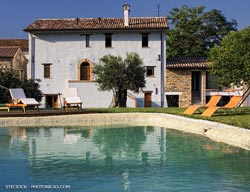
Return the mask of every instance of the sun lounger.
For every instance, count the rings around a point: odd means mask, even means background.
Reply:
[[[65,88],[63,91],[63,98],[64,108],[66,108],[66,110],[70,107],[75,106],[79,109],[82,108],[82,103],[81,99],[78,95],[77,93],[77,89],[75,88]]]
[[[7,110],[9,112],[10,111],[10,107],[5,104],[0,104],[0,110]]]
[[[238,107],[243,97],[241,96],[233,96],[230,100],[226,105],[221,107],[215,106],[210,107],[205,110],[201,115],[201,116],[210,117],[219,109],[222,109],[227,110],[232,109]]]
[[[10,107],[22,107],[25,114],[26,110],[24,109],[29,106],[33,106],[37,108],[38,109],[39,104],[40,106],[39,102],[38,102],[33,98],[27,98],[22,88],[12,88],[14,89],[9,89],[11,97],[11,103]]]
[[[184,112],[184,114],[192,115],[195,111],[200,109],[202,108],[206,108],[216,106],[220,100],[222,96],[220,95],[213,95],[210,99],[208,103],[204,105],[192,105],[187,108]]]

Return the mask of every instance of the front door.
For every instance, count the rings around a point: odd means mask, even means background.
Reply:
[[[47,95],[45,96],[46,100],[46,108],[54,108],[54,109],[58,108],[58,95],[56,94],[54,95]]]
[[[151,94],[153,93],[149,92],[145,92],[144,95],[144,107],[151,107]]]
[[[201,104],[201,94],[202,96],[201,91],[202,91],[201,88],[202,80],[201,78],[202,74],[201,76],[201,71],[192,71],[192,104]]]

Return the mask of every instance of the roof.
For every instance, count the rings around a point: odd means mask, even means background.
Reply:
[[[34,22],[23,30],[27,32],[36,31],[79,31],[86,30],[84,31],[107,30],[122,30],[157,29],[166,29],[168,28],[167,21],[165,17],[130,17],[129,20],[129,26],[124,26],[124,19],[122,18],[76,18],[54,19],[39,19]]]
[[[10,58],[14,57],[16,53],[20,47],[16,46],[12,46],[10,47],[0,47],[0,57],[9,58]]]
[[[209,68],[210,63],[207,60],[207,58],[201,57],[181,57],[179,58],[175,58],[167,59],[166,66],[166,68],[173,69],[179,69],[196,68]]]
[[[3,46],[18,46],[22,49],[21,50],[25,52],[29,50],[29,44],[28,39],[0,39],[0,44],[1,48]]]

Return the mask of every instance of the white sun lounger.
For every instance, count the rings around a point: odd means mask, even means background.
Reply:
[[[75,88],[65,88],[63,91],[64,107],[65,108],[67,109],[72,106],[76,106],[78,109],[82,108],[82,103],[81,99],[78,95],[77,93],[77,89]]]
[[[24,111],[25,114],[25,107],[29,106],[33,106],[37,108],[38,109],[39,104],[40,106],[39,102],[38,102],[33,98],[27,98],[22,88],[11,88],[13,89],[9,89],[11,97],[11,102],[12,106],[18,107],[22,107]]]

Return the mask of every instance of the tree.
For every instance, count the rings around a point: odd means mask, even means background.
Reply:
[[[93,68],[93,73],[97,75],[96,81],[99,85],[99,89],[103,91],[113,91],[113,102],[112,107],[126,107],[127,95],[127,89],[137,93],[145,86],[145,69],[142,60],[137,53],[131,53],[127,53],[126,57],[124,60],[119,56],[108,55],[104,56],[100,59],[100,64],[95,65],[94,70]]]
[[[216,76],[218,81],[219,85],[224,86],[228,86],[232,83],[236,85],[241,85],[244,81],[249,87],[250,83],[250,26],[244,29],[236,32],[232,32],[223,38],[221,45],[216,46],[210,50],[209,55],[209,60],[211,63],[211,74]]]
[[[13,72],[9,71],[0,71],[0,85],[1,85],[7,88],[23,88],[25,93],[27,97],[31,97],[36,99],[37,101],[41,101],[42,97],[42,94],[39,88],[39,80],[26,80],[22,81],[17,78],[17,77]],[[0,103],[9,103],[10,101],[10,95],[8,90],[0,87],[1,91],[0,98]]]
[[[184,5],[180,8],[173,8],[170,13],[167,17],[170,22],[171,29],[167,31],[167,41],[166,39],[167,47],[167,56],[168,58],[188,56],[207,56],[209,49],[220,43],[223,37],[231,31],[235,31],[237,23],[235,20],[227,21],[225,16],[218,10],[214,9],[208,12],[204,12],[205,7],[201,6],[192,8],[190,8],[186,5]]]

